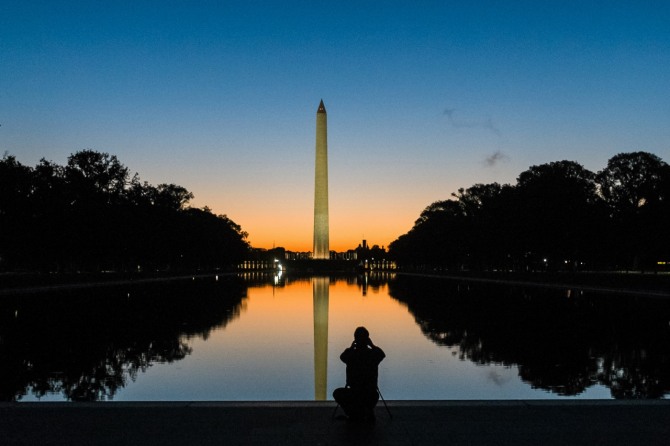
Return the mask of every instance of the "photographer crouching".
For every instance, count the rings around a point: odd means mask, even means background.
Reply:
[[[379,363],[386,357],[382,349],[374,345],[370,338],[368,330],[364,327],[359,327],[355,330],[353,344],[341,354],[340,358],[346,365],[346,387],[334,389],[333,395],[334,399],[343,409],[348,419],[356,421],[366,421],[375,422],[374,409],[379,399],[379,394],[377,384]]]

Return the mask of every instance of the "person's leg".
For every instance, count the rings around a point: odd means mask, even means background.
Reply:
[[[344,388],[336,388],[333,392],[333,397],[336,402],[341,406],[343,406],[343,402],[347,402],[348,394],[350,389]]]
[[[354,403],[353,398],[353,391],[349,388],[336,388],[333,393],[333,397],[338,404],[340,405],[347,416],[351,417],[352,407]]]
[[[333,392],[333,396],[336,402],[340,405],[347,416],[353,420],[360,420],[366,418],[365,401],[364,396],[350,388],[338,388]]]
[[[379,394],[376,389],[370,389],[361,394],[360,402],[362,409],[362,418],[368,420],[374,421],[375,417],[374,413],[374,409],[379,399]]]

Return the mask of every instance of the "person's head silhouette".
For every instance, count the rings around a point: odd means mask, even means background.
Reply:
[[[369,333],[367,329],[363,326],[356,328],[356,329],[354,333],[354,339],[356,344],[362,346],[366,346],[369,342]]]

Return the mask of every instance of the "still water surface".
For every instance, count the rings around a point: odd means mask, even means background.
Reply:
[[[51,293],[47,295],[3,296],[0,306],[0,399],[25,401],[100,400],[131,401],[200,400],[299,400],[332,399],[332,390],[344,384],[345,370],[338,356],[351,342],[354,329],[363,324],[388,357],[380,364],[379,385],[385,399],[663,398],[670,394],[670,310],[668,302],[646,298],[587,295],[573,291],[501,286],[401,276],[315,277],[300,278],[264,276],[211,278]]]

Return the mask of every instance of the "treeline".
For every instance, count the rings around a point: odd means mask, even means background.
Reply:
[[[141,181],[138,175],[130,176],[128,168],[121,164],[115,156],[90,150],[83,150],[69,156],[65,167],[43,159],[33,168],[20,164],[14,156],[5,154],[0,161],[0,270],[78,271],[186,270],[222,267],[238,262],[248,251],[247,234],[235,223],[224,215],[215,215],[207,207],[200,209],[187,206],[194,195],[183,187],[175,184],[160,184],[156,186]]]
[[[662,262],[670,262],[670,166],[657,156],[646,152],[620,153],[611,158],[604,169],[595,174],[574,161],[558,161],[531,167],[519,175],[515,185],[478,184],[466,189],[460,188],[450,199],[433,203],[423,211],[411,230],[390,244],[389,255],[401,266],[419,268],[534,271],[543,270],[668,269]]]

